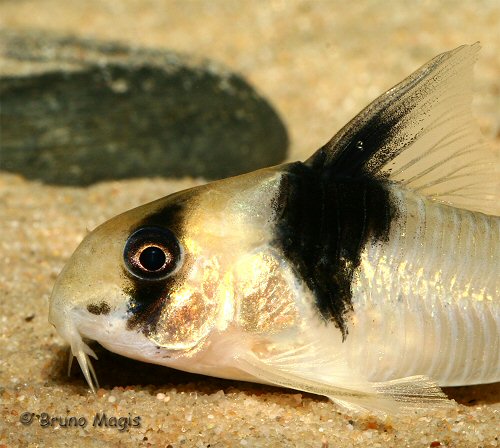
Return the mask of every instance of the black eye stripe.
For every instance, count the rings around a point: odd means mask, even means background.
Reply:
[[[159,280],[164,279],[176,269],[180,261],[181,255],[181,247],[176,237],[169,229],[153,226],[146,226],[136,230],[131,234],[126,243],[124,249],[124,263],[128,273],[142,280]]]
[[[163,279],[156,281],[132,274],[125,263],[121,264],[123,273],[128,281],[124,288],[124,292],[131,298],[128,307],[127,329],[140,331],[146,336],[155,331],[164,304],[186,266],[189,259],[186,251],[179,242],[180,254],[175,265],[175,269]],[[193,195],[193,191],[185,191],[181,193],[174,193],[163,206],[157,209],[137,223],[135,229],[150,227],[168,228],[173,235],[182,235],[185,226],[186,202],[190,201]]]

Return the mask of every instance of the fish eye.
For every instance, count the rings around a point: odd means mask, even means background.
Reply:
[[[134,276],[144,280],[160,280],[165,278],[173,272],[179,264],[181,256],[181,248],[177,239],[173,233],[166,228],[147,226],[135,230],[129,237],[125,245],[124,252],[124,262],[128,272]]]

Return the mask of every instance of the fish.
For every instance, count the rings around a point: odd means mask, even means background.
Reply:
[[[440,387],[500,382],[500,159],[484,139],[471,112],[473,69],[480,48],[478,43],[443,52],[371,103],[307,160],[287,163],[190,188],[130,210],[103,223],[85,237],[58,276],[49,302],[49,321],[71,348],[70,364],[74,355],[92,392],[99,386],[90,358],[97,358],[88,341],[97,341],[104,349],[137,360],[215,377],[273,385],[328,397],[344,412],[390,415],[453,405]]]

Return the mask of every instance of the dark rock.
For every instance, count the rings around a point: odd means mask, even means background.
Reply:
[[[101,43],[89,40],[55,37],[42,33],[18,33],[3,31],[0,35],[1,154],[0,168],[52,184],[85,185],[102,180],[159,176],[202,176],[208,178],[220,178],[279,163],[285,158],[288,141],[286,130],[276,112],[244,79],[217,64],[166,51],[128,48],[114,43]]]

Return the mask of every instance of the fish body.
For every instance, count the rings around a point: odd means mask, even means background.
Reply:
[[[398,188],[390,188],[397,206],[397,217],[393,222],[387,242],[380,244],[368,244],[362,254],[361,268],[357,272],[353,284],[353,314],[356,318],[345,344],[345,356],[372,380],[381,381],[418,374],[427,375],[443,386],[485,383],[499,381],[499,278],[498,263],[500,251],[500,218],[444,205]]]
[[[276,166],[182,191],[129,211],[102,224],[84,239],[60,274],[51,297],[49,319],[72,349],[92,390],[96,379],[88,356],[95,356],[84,340],[96,340],[107,349],[132,358],[202,374],[278,385],[327,396],[349,411],[402,412],[421,406],[445,406],[449,404],[439,387],[500,381],[500,188],[498,159],[483,141],[470,113],[472,67],[479,49],[476,44],[443,53],[369,105],[308,160]]]

